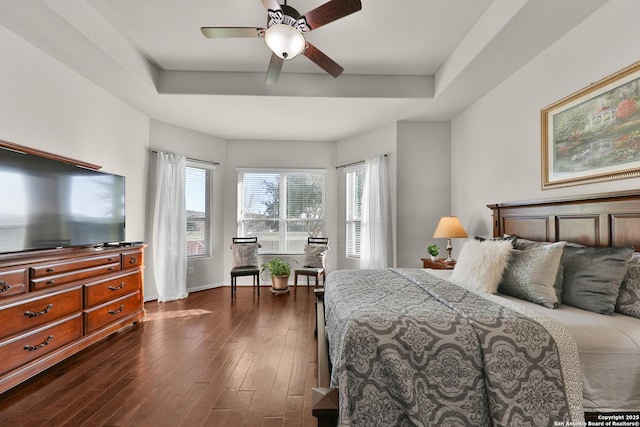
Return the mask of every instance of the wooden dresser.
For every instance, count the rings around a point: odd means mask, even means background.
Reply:
[[[144,245],[126,245],[103,248],[74,248],[38,251],[0,255],[0,394],[10,388],[111,334],[131,324],[142,320],[144,314],[143,301],[143,255]]]

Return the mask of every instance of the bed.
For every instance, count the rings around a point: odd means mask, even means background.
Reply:
[[[573,305],[577,294],[573,288],[564,295],[569,303],[544,304],[526,295],[519,298],[504,294],[502,286],[496,295],[450,282],[461,269],[457,265],[455,272],[406,269],[336,271],[330,274],[325,289],[317,289],[318,339],[318,387],[313,390],[313,412],[320,425],[541,425],[578,425],[598,413],[624,411],[638,414],[640,410],[640,319],[617,311],[607,315],[594,312],[600,310],[600,296],[591,294]],[[631,247],[640,248],[640,192],[630,191],[561,199],[492,204],[494,242],[506,236],[516,236],[523,246],[531,242],[551,253],[561,246],[562,256],[555,290],[562,281],[562,263],[565,263],[564,279],[574,274],[577,284],[589,269],[604,270],[597,263],[611,254],[624,262],[623,277],[628,278],[627,266],[639,259]],[[620,265],[614,269],[604,268],[607,275],[620,275]],[[585,262],[583,257],[595,252],[598,257]],[[520,247],[518,253],[534,254]],[[576,265],[566,259],[580,259]],[[545,288],[550,300],[554,293]]]

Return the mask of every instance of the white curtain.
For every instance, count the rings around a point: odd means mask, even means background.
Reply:
[[[361,244],[360,253],[360,268],[367,269],[371,268],[376,269],[389,267],[389,257],[391,253],[389,243],[391,239],[390,224],[390,204],[387,161],[385,155],[381,155],[366,159],[363,189],[362,204]]]
[[[180,299],[187,297],[186,282],[187,257],[186,236],[185,183],[186,160],[185,156],[169,153],[157,152],[156,197],[154,211],[153,234],[153,262],[155,281],[159,302],[165,302]]]

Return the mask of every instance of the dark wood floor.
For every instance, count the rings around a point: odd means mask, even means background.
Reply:
[[[0,425],[10,426],[313,426],[316,420],[311,416],[311,388],[317,384],[315,325],[313,291],[303,287],[295,294],[273,296],[266,287],[261,289],[261,298],[257,299],[251,288],[240,287],[235,302],[230,302],[230,288],[219,288],[190,294],[186,300],[161,304],[154,302],[145,304],[147,315],[144,322],[91,347],[0,396]]]

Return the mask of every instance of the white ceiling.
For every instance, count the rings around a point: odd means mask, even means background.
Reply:
[[[266,26],[266,10],[259,0],[23,0],[0,2],[0,24],[136,108],[153,118],[227,139],[337,140],[398,120],[450,120],[609,0],[362,0],[362,10],[304,35],[306,39],[342,66],[345,72],[335,80],[302,55],[285,63],[278,85],[263,84],[270,54],[262,39],[208,39],[201,35],[200,26]],[[303,14],[323,4],[325,0],[289,0],[289,4]]]

